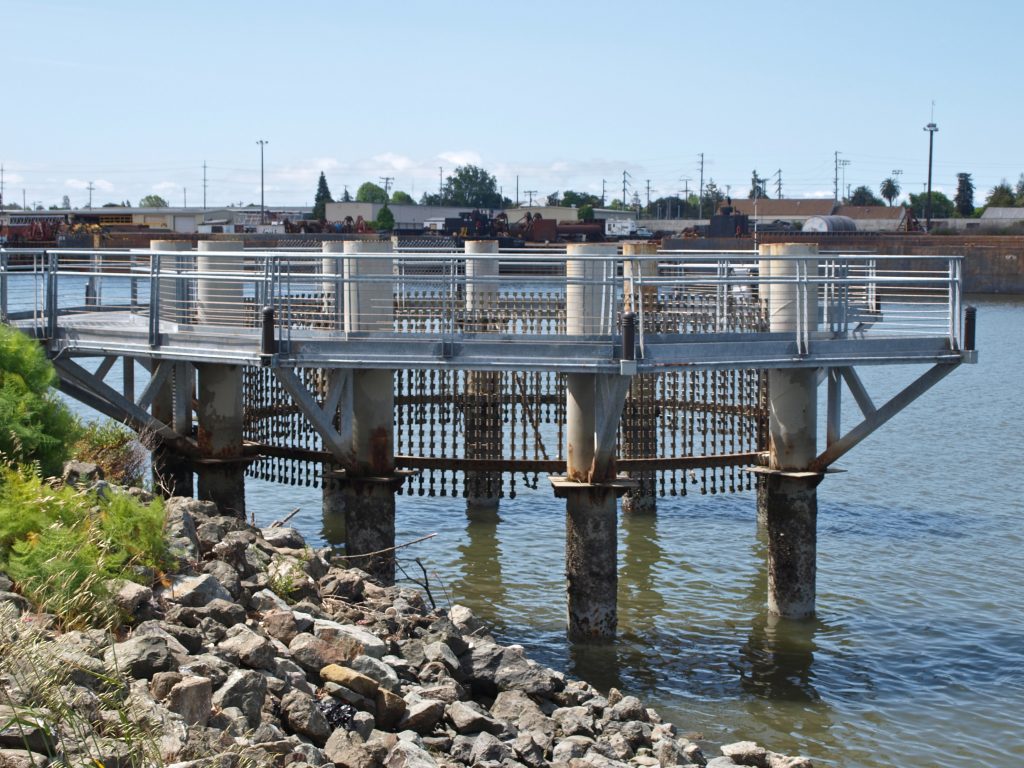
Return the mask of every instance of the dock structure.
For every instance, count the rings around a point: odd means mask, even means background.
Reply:
[[[963,362],[975,362],[973,312],[962,306],[961,259],[944,255],[941,270],[895,271],[886,255],[823,253],[810,244],[770,244],[753,252],[660,251],[649,244],[573,244],[560,248],[500,251],[493,241],[468,242],[463,250],[408,248],[390,240],[356,237],[314,249],[246,250],[238,242],[200,242],[197,251],[159,240],[142,250],[0,251],[0,308],[4,321],[41,340],[55,364],[63,392],[138,431],[152,445],[154,482],[163,493],[197,495],[244,516],[246,476],[323,486],[325,519],[344,517],[346,555],[385,582],[394,580],[395,493],[463,497],[469,515],[496,515],[502,497],[515,497],[517,484],[536,487],[546,475],[556,496],[566,499],[567,626],[573,640],[608,638],[616,633],[616,523],[620,497],[625,514],[655,514],[657,496],[758,490],[758,519],[768,537],[768,609],[784,618],[808,618],[815,610],[817,486],[838,459]],[[917,365],[922,372],[888,402],[876,405],[857,373],[860,365]],[[842,430],[844,389],[860,411],[853,428]],[[824,387],[824,448],[819,447],[818,387]],[[119,359],[124,380],[107,381]],[[149,377],[136,387],[136,365]]]

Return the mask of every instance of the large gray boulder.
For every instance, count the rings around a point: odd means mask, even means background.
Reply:
[[[144,635],[134,637],[114,645],[105,652],[104,659],[109,668],[114,669],[135,679],[151,679],[156,672],[177,670],[178,664],[166,638],[155,635]]]
[[[222,686],[213,694],[212,701],[215,706],[222,709],[229,707],[236,707],[242,712],[249,726],[254,728],[259,724],[261,717],[261,712],[267,692],[267,682],[265,676],[258,672],[250,670],[236,670],[230,674]]]

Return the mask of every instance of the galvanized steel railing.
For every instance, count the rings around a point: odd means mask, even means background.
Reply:
[[[146,322],[150,346],[159,347],[168,334],[192,334],[196,344],[209,344],[211,335],[258,341],[263,306],[274,307],[278,347],[285,352],[295,338],[344,340],[351,335],[452,340],[470,335],[502,337],[540,336],[547,343],[573,345],[566,318],[567,294],[575,287],[587,289],[583,315],[574,321],[593,337],[617,338],[623,312],[635,312],[641,353],[648,344],[681,334],[727,334],[771,331],[767,300],[772,291],[786,292],[796,303],[784,332],[792,334],[802,354],[818,338],[947,337],[952,351],[962,347],[962,258],[819,253],[814,270],[806,256],[793,257],[798,267],[791,277],[762,276],[756,252],[663,251],[649,256],[571,255],[557,249],[505,251],[496,256],[442,250],[406,249],[358,256],[297,250],[215,252],[140,250],[0,250],[0,312],[5,322],[21,322],[53,338],[63,323],[114,323],[114,312]],[[346,270],[346,259],[387,259],[378,274]],[[467,276],[466,261],[497,261],[501,274],[471,277]],[[566,260],[587,266],[566,277]],[[203,266],[202,257],[216,255],[216,267]],[[919,268],[911,270],[896,268],[909,263]]]

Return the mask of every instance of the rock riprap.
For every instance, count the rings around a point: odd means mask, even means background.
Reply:
[[[0,684],[0,765],[128,764],[139,745],[123,745],[108,736],[113,719],[126,717],[147,734],[150,759],[177,766],[342,766],[346,768],[427,768],[443,766],[603,768],[742,765],[763,768],[803,768],[812,764],[805,758],[781,756],[748,741],[727,745],[713,758],[634,697],[612,690],[606,693],[531,661],[520,647],[499,645],[469,609],[433,610],[415,589],[378,586],[363,572],[331,564],[328,552],[309,549],[298,531],[283,527],[258,529],[193,499],[170,499],[168,533],[180,570],[153,591],[126,587],[118,600],[136,617],[116,640],[98,631],[59,633],[52,621],[23,621],[34,612],[0,574],[2,631],[32,643],[36,652],[61,661],[60,693],[79,715],[72,730],[56,712],[39,707],[24,671],[5,669]],[[104,709],[111,678],[124,681],[121,711]],[[55,722],[59,739],[45,725]]]

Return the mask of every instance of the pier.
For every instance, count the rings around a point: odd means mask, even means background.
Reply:
[[[975,362],[973,315],[962,306],[962,261],[958,256],[927,257],[927,269],[905,270],[909,257],[821,252],[811,243],[772,243],[753,251],[716,252],[657,249],[646,243],[572,245],[501,252],[494,241],[468,242],[463,250],[403,247],[400,241],[352,238],[315,249],[243,250],[237,241],[153,241],[148,249],[0,251],[0,309],[3,320],[40,339],[54,362],[64,392],[140,433],[153,448],[154,486],[168,494],[196,494],[244,516],[246,476],[322,487],[325,515],[344,518],[346,554],[384,582],[394,580],[395,493],[462,497],[469,515],[494,515],[519,486],[546,483],[566,504],[567,628],[572,639],[604,639],[616,633],[616,514],[656,514],[658,497],[756,491],[757,518],[768,536],[768,609],[785,618],[806,618],[815,612],[817,487],[840,458],[961,364]],[[863,365],[913,365],[917,373],[897,395],[877,404],[856,372]],[[849,398],[858,417],[843,431],[842,409]],[[110,375],[120,360],[122,380]]]

